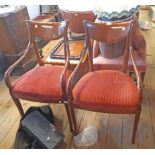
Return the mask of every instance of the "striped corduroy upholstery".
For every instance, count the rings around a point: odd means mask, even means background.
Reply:
[[[62,91],[60,82],[61,74],[64,68],[63,66],[56,66],[49,65],[45,66],[40,66],[33,69],[29,71],[23,75],[14,83],[13,88],[13,92],[16,97],[27,100],[35,101],[44,102],[48,103],[52,101],[58,101],[62,99]]]
[[[127,74],[121,72],[106,70],[108,71],[96,71],[87,73],[86,75],[82,77],[73,90],[73,104],[83,107],[91,109],[91,108],[95,109],[95,108],[107,111],[112,111],[112,112],[116,111],[116,112],[121,110],[122,112],[127,110],[128,111],[132,110],[130,111],[136,110],[138,102],[138,90],[134,82]]]

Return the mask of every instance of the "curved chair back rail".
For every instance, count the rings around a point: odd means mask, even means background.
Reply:
[[[101,42],[112,43],[117,42],[126,38],[127,38],[129,33],[128,33],[130,29],[130,26],[132,21],[125,22],[121,23],[100,23],[86,22],[85,20],[84,24],[86,28],[87,25],[87,32],[90,38],[99,42]]]
[[[96,17],[93,12],[94,11],[70,11],[62,9],[60,9],[60,11],[62,15],[62,16],[64,19],[68,19],[70,23],[69,26],[70,33],[71,32],[79,34],[83,34],[85,33],[83,25],[83,21],[85,20],[90,21],[95,21]]]
[[[55,40],[62,39],[60,38],[64,39],[64,50],[65,58],[68,59],[68,64],[69,62],[69,50],[68,45],[67,30],[69,23],[67,20],[62,22],[41,22],[31,21],[27,20],[26,23],[29,30],[30,42],[32,44],[33,44],[38,61],[39,65],[43,65],[45,63],[39,51],[38,50],[37,37],[41,38],[42,39],[50,41]]]
[[[129,45],[131,41],[131,28],[133,25],[134,20],[132,20],[128,21],[119,23],[97,23],[86,21],[84,21],[84,25],[86,33],[86,37],[87,41],[86,43],[89,50],[89,60],[90,70],[94,70],[93,67],[93,45],[94,41],[97,41],[103,43],[109,44],[110,43],[116,43],[120,41],[125,39],[125,43],[124,50],[125,51],[122,69],[125,71],[127,70],[127,64],[126,64],[128,59],[129,53]],[[93,41],[91,41],[92,39]]]
[[[49,22],[41,22],[29,21],[27,20],[26,22],[30,30],[31,34],[31,36],[45,38],[43,39],[51,40],[55,40],[59,39],[64,35],[66,26],[69,23],[66,21],[64,21],[60,23],[58,22],[51,22],[53,23]]]

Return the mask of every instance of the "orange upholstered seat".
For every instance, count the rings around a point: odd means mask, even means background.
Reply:
[[[94,109],[101,109],[102,111],[106,110],[107,111],[120,111],[118,110],[125,111],[131,109],[131,111],[135,110],[137,108],[138,100],[138,90],[134,82],[127,74],[121,72],[113,71],[109,71],[111,70],[107,71],[98,71],[90,72],[83,76],[74,88],[73,91],[73,96],[74,106],[78,105],[87,108],[87,107],[91,107]],[[90,81],[92,82],[87,82]]]
[[[33,69],[29,71],[23,75],[17,80],[13,86],[13,91],[15,96],[22,99],[34,101],[44,102],[48,103],[49,102],[56,101],[60,101],[62,97],[62,90],[60,81],[62,72],[64,68],[63,66],[54,66],[48,65],[50,66],[40,66]],[[52,76],[49,76],[50,75]]]

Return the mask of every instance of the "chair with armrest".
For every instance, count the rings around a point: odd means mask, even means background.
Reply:
[[[139,21],[135,20],[133,28],[132,40],[133,50],[134,51],[133,54],[134,54],[136,63],[142,79],[142,81],[144,80],[144,76],[146,71],[147,66],[146,59],[146,42],[144,37],[142,33],[140,28],[139,27],[138,22]],[[108,49],[106,49],[101,46],[100,46],[98,42],[94,42],[94,56],[93,54],[94,68],[95,70],[102,69],[111,69],[120,70],[121,68],[121,63],[123,59],[124,50],[123,52],[120,52],[121,54],[117,56],[110,56],[108,57],[102,54],[103,52],[104,54],[106,50],[107,54],[111,49],[112,53],[111,55],[114,55],[112,50],[113,50],[114,46],[110,46],[112,47]],[[129,56],[128,67],[129,72],[133,72],[134,70],[132,63],[132,61],[130,57]],[[119,45],[117,48],[121,48]],[[121,44],[121,45],[122,46],[124,43]],[[116,44],[118,44],[117,42]]]
[[[71,73],[70,67],[69,56],[68,38],[67,35],[68,21],[58,22],[46,22],[26,21],[27,26],[29,31],[29,43],[22,57],[15,62],[12,66],[9,67],[5,74],[5,80],[6,84],[9,89],[10,94],[17,107],[20,114],[22,116],[24,115],[24,111],[21,104],[20,99],[37,102],[50,103],[64,103],[68,118],[71,123],[70,111],[69,113],[69,107],[66,101],[67,101],[66,88],[66,83]],[[63,38],[64,40],[65,65],[64,66],[52,65],[47,65],[40,54],[36,39],[39,37],[51,41]],[[32,46],[34,47],[34,49],[39,65],[25,73],[20,77],[13,83],[11,83],[10,78],[10,76],[12,72],[24,59],[29,53]],[[72,126],[70,126],[71,132],[72,130]],[[69,124],[72,125],[72,123]]]
[[[138,71],[134,58],[132,44],[131,45],[132,40],[131,36],[132,34],[132,30],[133,20],[119,23],[112,23],[111,25],[104,23],[96,23],[85,21],[84,23],[86,34],[86,41],[84,50],[80,61],[70,77],[67,86],[68,102],[69,100],[72,118],[74,126],[74,134],[77,134],[76,121],[74,110],[74,108],[82,109],[91,111],[108,113],[121,114],[135,114],[134,126],[133,128],[132,143],[136,142],[135,141],[135,137],[140,115],[141,111],[142,89],[142,85],[141,78]],[[109,43],[115,43],[126,38],[124,49],[125,51],[124,57],[122,63],[122,71],[110,70],[95,70],[93,60],[93,40],[98,42]],[[128,68],[128,60],[130,54],[133,65],[136,74],[137,80],[137,86],[131,77],[126,73]],[[87,61],[83,62],[84,57],[87,56]]]
[[[60,12],[61,12],[63,18],[69,20],[70,24],[69,25],[69,31],[70,37],[74,39],[75,38],[76,40],[76,35],[81,36],[81,35],[84,36],[85,30],[84,32],[83,22],[84,20],[91,21],[95,21],[96,17],[94,13],[92,12],[94,11],[73,11],[65,10],[60,8]]]

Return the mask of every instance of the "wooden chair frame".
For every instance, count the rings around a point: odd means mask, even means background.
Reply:
[[[68,96],[68,100],[70,104],[71,113],[73,121],[74,127],[74,134],[77,134],[76,121],[74,110],[74,108],[82,109],[91,111],[100,112],[110,113],[121,114],[135,114],[134,126],[133,128],[132,143],[135,143],[135,137],[139,120],[140,115],[141,111],[142,90],[142,81],[138,71],[137,68],[134,57],[132,53],[131,38],[132,40],[131,34],[132,36],[132,28],[134,21],[135,20],[129,20],[131,21],[124,22],[119,25],[119,23],[113,23],[112,25],[108,25],[105,23],[96,23],[85,21],[84,20],[84,25],[86,33],[86,41],[84,50],[81,59],[79,63],[76,67],[69,79],[67,89]],[[122,39],[125,37],[127,37],[126,49],[124,57],[124,61],[122,66],[122,70],[123,72],[127,72],[127,68],[129,55],[130,55],[133,63],[133,65],[137,80],[137,86],[139,94],[139,100],[138,104],[137,109],[133,111],[129,110],[125,111],[113,111],[115,110],[108,111],[104,111],[100,109],[87,108],[76,105],[73,104],[74,101],[72,92],[74,87],[78,82],[82,76],[89,72],[93,72],[93,48],[91,39],[94,40],[106,42],[114,42],[118,40],[117,35],[109,31],[112,27],[120,27],[118,26],[123,26],[128,29],[126,35],[122,34],[122,38],[118,39]],[[108,35],[105,34],[105,38],[102,33],[101,35],[101,31],[107,33]],[[87,61],[83,61],[85,57],[86,55],[87,57]],[[98,26],[98,30],[94,28]],[[116,38],[112,41],[111,38]],[[110,37],[108,37],[109,34]]]
[[[24,115],[24,111],[21,104],[20,100],[14,94],[12,90],[13,89],[13,85],[10,80],[10,78],[11,74],[16,67],[20,64],[29,53],[32,46],[34,47],[34,49],[38,62],[39,66],[42,66],[46,64],[46,61],[44,61],[38,49],[37,43],[36,41],[36,37],[40,37],[49,40],[56,40],[62,38],[64,38],[64,46],[65,60],[65,64],[64,69],[61,75],[61,86],[63,94],[61,100],[61,101],[56,102],[59,103],[61,102],[64,103],[65,107],[68,117],[68,119],[70,123],[70,128],[71,132],[73,130],[70,113],[69,107],[66,101],[67,101],[66,89],[66,85],[65,84],[67,71],[70,67],[69,54],[70,56],[69,50],[69,46],[68,42],[67,31],[69,23],[67,20],[62,22],[39,22],[27,20],[26,22],[28,30],[29,30],[29,42],[27,48],[24,52],[24,53],[14,64],[9,67],[5,74],[5,80],[6,84],[9,89],[10,94],[12,98],[15,103],[20,114],[22,116]]]

